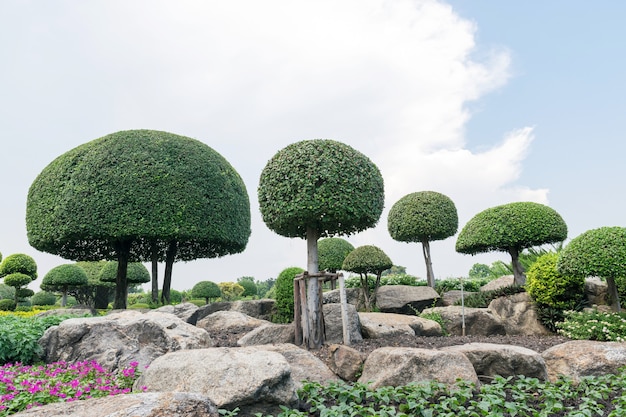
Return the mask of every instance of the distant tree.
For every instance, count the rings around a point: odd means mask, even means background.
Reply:
[[[346,240],[341,238],[332,237],[330,238],[321,239],[318,243],[318,251],[319,269],[334,273],[335,273],[342,268],[343,262],[349,253],[354,250],[354,246]]]
[[[523,249],[550,243],[562,242],[567,236],[567,227],[561,216],[553,209],[547,206],[532,202],[516,202],[490,208],[477,214],[464,226],[456,241],[456,251],[460,253],[471,254],[493,251],[500,251],[507,252],[511,255],[515,285],[524,285],[525,281],[524,269],[519,260],[520,253]]]
[[[44,276],[41,284],[41,288],[46,291],[58,291],[62,293],[61,306],[65,307],[67,303],[68,289],[88,285],[88,278],[86,272],[79,265],[75,264],[63,264],[53,268]]]
[[[488,265],[480,263],[475,263],[470,269],[468,274],[470,279],[477,279],[486,278],[490,277],[492,273],[491,269]]]
[[[613,306],[616,311],[621,311],[621,305],[615,279],[626,276],[626,228],[620,227],[602,227],[596,229],[588,230],[570,241],[559,254],[557,268],[560,273],[583,278],[594,276],[606,279]]]
[[[257,286],[257,293],[260,299],[261,298],[267,298],[270,291],[275,286],[276,280],[275,278],[269,278],[263,281],[258,280],[255,282]]]
[[[392,267],[384,271],[383,270],[382,276],[391,275],[406,275],[406,267],[397,265],[393,265]]]
[[[137,262],[132,262],[127,264],[127,285],[131,286],[150,282],[151,278],[150,274],[146,267],[141,263]],[[116,282],[117,272],[119,267],[116,261],[108,261],[100,271],[99,280],[103,282]],[[128,293],[127,288],[124,293]]]
[[[221,297],[221,291],[219,287],[216,283],[209,281],[201,281],[196,283],[192,289],[192,297],[195,298],[205,299],[205,303],[208,304],[210,300],[215,299]]]
[[[276,313],[273,319],[274,322],[283,323],[291,323],[294,319],[294,280],[295,276],[304,272],[304,269],[297,267],[288,267],[279,274],[275,285],[276,307]]]
[[[307,242],[307,270],[311,275],[319,272],[317,243],[319,238],[340,234],[349,235],[374,226],[378,221],[384,207],[384,188],[383,179],[376,165],[366,156],[347,145],[333,140],[316,139],[297,142],[286,147],[273,156],[262,171],[258,192],[258,199],[263,220],[270,229],[283,236],[304,238]],[[304,344],[313,349],[321,347],[324,337],[318,278],[310,278],[307,283],[307,299],[308,321],[303,339]]]
[[[37,265],[33,258],[25,254],[18,253],[10,255],[4,258],[0,264],[0,278],[4,278],[4,284],[9,286],[15,288],[15,300],[16,305],[24,298],[32,296],[35,293],[29,289],[24,287],[37,278]]]
[[[223,282],[218,284],[221,291],[222,296],[222,300],[227,301],[232,301],[240,298],[245,291],[244,287],[238,283],[230,282]]]
[[[427,271],[427,282],[429,286],[434,288],[435,280],[430,252],[430,241],[445,239],[455,234],[458,228],[458,217],[456,207],[450,198],[440,193],[432,191],[423,191],[409,194],[404,196],[393,205],[388,214],[388,230],[392,239],[403,242],[421,242]]]
[[[390,268],[393,264],[390,258],[378,247],[371,245],[367,245],[358,247],[348,255],[344,261],[342,268],[344,270],[360,274],[361,287],[363,292],[367,311],[371,311],[376,302],[376,293],[380,285],[381,276],[383,271]],[[373,274],[376,276],[374,288],[371,293],[368,283],[367,274]]]
[[[56,304],[57,298],[55,294],[51,292],[45,291],[40,291],[36,293],[31,297],[31,304],[34,306],[51,306]]]
[[[34,248],[73,260],[90,261],[105,259],[118,261],[115,308],[126,308],[126,269],[129,262],[165,260],[165,271],[162,298],[169,303],[173,262],[203,258],[213,258],[243,251],[250,235],[250,207],[245,185],[235,170],[221,155],[200,141],[166,132],[143,130],[132,130],[114,133],[79,146],[58,157],[43,170],[30,187],[27,204],[26,220],[29,242]]]
[[[237,283],[244,287],[244,291],[242,295],[242,297],[252,296],[256,296],[257,294],[257,286],[254,281],[253,277],[244,276],[237,279]]]

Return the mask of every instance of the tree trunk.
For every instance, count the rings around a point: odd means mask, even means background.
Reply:
[[[175,258],[177,250],[177,241],[171,241],[168,247],[166,254],[166,259],[164,277],[163,288],[161,296],[161,301],[164,305],[166,304],[170,304],[170,293],[172,273],[173,265]]]
[[[307,298],[308,326],[303,325],[303,329],[308,328],[308,332],[303,334],[303,343],[310,349],[319,349],[322,345],[324,341],[323,326],[323,319],[321,307],[321,299],[319,293],[319,281],[317,277],[308,278],[307,287]],[[313,228],[307,227],[307,268],[309,274],[316,274],[319,272],[318,261],[317,242],[319,238],[319,232]]]
[[[425,261],[427,273],[427,285],[431,287],[431,288],[435,288],[435,280],[432,266],[432,262],[430,254],[430,248],[429,241],[426,239],[422,240],[422,245],[423,253]]]
[[[520,251],[516,248],[509,248],[509,254],[511,254],[514,279],[514,285],[520,286],[525,285],[526,280],[526,276],[525,276],[523,267],[519,261],[519,253]]]
[[[131,243],[128,241],[124,241],[117,244],[117,250],[118,266],[116,280],[115,299],[113,309],[126,309],[127,295],[127,269]]]
[[[361,290],[363,294],[364,302],[367,313],[372,311],[372,304],[370,298],[370,293],[368,280],[367,275],[367,273],[364,274],[360,273]]]
[[[616,286],[615,279],[611,277],[606,278],[608,288],[608,292],[610,297],[611,304],[613,308],[616,312],[621,312],[621,306],[618,291]]]
[[[62,296],[61,303],[61,307],[65,307],[67,304],[67,289],[64,289]]]
[[[151,279],[151,298],[154,304],[158,303],[159,298],[158,295],[158,247],[155,241],[152,246],[151,261],[152,266],[151,271],[152,274]]]
[[[94,297],[93,304],[95,309],[104,309],[108,308],[109,300],[111,294],[109,288],[102,286],[96,286],[94,290]]]

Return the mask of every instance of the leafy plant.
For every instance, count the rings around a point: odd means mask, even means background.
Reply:
[[[192,289],[192,296],[195,298],[201,298],[205,300],[204,304],[208,304],[211,299],[215,299],[221,297],[221,290],[219,286],[215,283],[210,281],[201,281],[196,283]]]
[[[580,276],[570,276],[559,273],[557,269],[558,254],[554,252],[539,256],[527,272],[527,277],[526,290],[533,299],[538,303],[564,310],[574,309],[581,302],[584,297],[584,290],[585,278]]]
[[[297,267],[290,267],[282,270],[276,281],[275,287],[276,301],[276,313],[271,320],[277,323],[291,323],[294,319],[294,280],[295,276],[304,272],[304,269]]]
[[[371,245],[365,245],[357,248],[345,257],[343,264],[342,269],[348,271],[358,273],[360,277],[361,287],[363,292],[366,310],[370,312],[375,305],[376,297],[376,292],[380,285],[382,272],[392,266],[393,264],[389,257],[378,247]],[[368,279],[370,273],[375,275],[374,288],[370,290]]]
[[[344,239],[335,237],[331,237],[329,238],[321,239],[318,243],[318,255],[319,269],[323,271],[333,272],[334,273],[342,269],[343,262],[348,254],[354,250],[354,246]]]
[[[605,341],[626,342],[626,313],[605,313],[594,310],[581,312],[569,311],[564,313],[564,321],[556,324],[559,333],[569,338],[575,339]]]
[[[525,292],[525,288],[515,285],[511,285],[488,291],[481,291],[470,294],[464,298],[464,303],[465,307],[474,308],[485,308],[495,299],[501,297],[515,294]],[[454,304],[460,305],[461,301],[459,300]]]

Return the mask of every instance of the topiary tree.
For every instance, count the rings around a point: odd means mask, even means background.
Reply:
[[[290,267],[283,270],[279,275],[273,288],[275,288],[276,312],[273,321],[279,323],[291,323],[294,319],[294,280],[295,276],[304,272],[304,269],[297,267]]]
[[[31,277],[27,275],[22,273],[17,272],[4,276],[4,282],[5,284],[15,288],[15,298],[14,300],[17,306],[22,299],[33,295],[33,291],[23,287],[27,285],[32,281]]]
[[[539,304],[555,308],[561,310],[573,310],[580,304],[584,297],[584,287],[585,281],[584,277],[561,274],[557,269],[558,254],[555,252],[540,255],[530,267],[527,272],[526,292]]]
[[[44,277],[42,281],[41,288],[46,291],[59,291],[62,293],[61,306],[65,308],[67,301],[68,289],[83,286],[88,284],[88,277],[84,270],[79,266],[75,264],[63,264],[51,269]]]
[[[36,293],[31,297],[31,304],[34,306],[51,306],[56,304],[57,298],[55,294],[51,292],[45,291],[40,291]]]
[[[37,265],[33,258],[25,254],[18,253],[7,256],[0,264],[0,278],[4,278],[4,284],[9,286],[15,288],[14,297],[15,304],[18,305],[21,300],[34,294],[32,290],[25,288],[29,283],[37,278]]]
[[[237,283],[231,282],[223,282],[218,284],[220,290],[222,295],[221,296],[224,301],[232,301],[237,299],[237,298],[241,297],[245,290],[243,286]]]
[[[606,279],[613,306],[616,311],[620,311],[621,307],[615,279],[626,276],[626,228],[620,227],[603,227],[595,229],[588,230],[570,241],[560,252],[557,264],[558,271],[563,274],[584,278],[595,276]]]
[[[104,282],[100,280],[100,273],[108,261],[84,261],[76,262],[76,265],[80,266],[85,272],[88,278],[88,284],[83,286],[70,288],[68,290],[68,296],[73,296],[79,304],[91,306],[96,309],[106,309],[113,299],[115,290],[115,282]]]
[[[376,293],[380,285],[380,280],[383,271],[390,268],[393,264],[390,258],[378,247],[371,245],[365,245],[357,248],[349,254],[344,261],[341,269],[352,272],[358,273],[360,277],[362,292],[363,290],[365,304],[367,311],[371,311],[376,301]],[[367,278],[368,273],[376,276],[374,288],[371,293]]]
[[[307,242],[307,271],[316,275],[319,271],[317,242],[319,238],[339,234],[349,235],[370,228],[376,224],[382,212],[384,204],[384,188],[383,179],[376,165],[366,156],[347,145],[333,140],[316,139],[298,142],[285,147],[270,159],[262,172],[258,189],[258,199],[263,220],[270,229],[283,236],[304,238]],[[323,342],[323,323],[318,279],[312,276],[307,283],[307,311],[308,322],[304,326],[303,342],[310,348],[319,348]]]
[[[254,281],[254,277],[245,276],[237,279],[237,283],[244,287],[244,292],[242,293],[242,297],[252,296],[256,296],[257,294],[257,286]]]
[[[463,228],[456,241],[456,251],[460,253],[471,254],[493,251],[502,251],[511,254],[515,285],[524,285],[526,279],[523,268],[519,261],[520,252],[524,249],[545,244],[561,242],[567,237],[567,227],[561,216],[554,209],[538,203],[530,202],[515,202],[490,208],[483,211],[474,216]]]
[[[37,249],[74,260],[93,261],[105,259],[118,261],[115,308],[126,308],[126,270],[128,262],[166,260],[162,297],[169,303],[173,262],[218,257],[243,251],[250,235],[250,215],[249,200],[243,181],[230,164],[218,153],[200,141],[166,132],[143,130],[132,130],[114,133],[79,146],[58,157],[43,170],[30,187],[27,204],[26,220],[29,243]]]
[[[423,191],[409,194],[404,196],[393,205],[388,215],[388,230],[392,239],[403,242],[421,242],[427,271],[427,284],[434,289],[435,280],[430,252],[430,242],[445,239],[455,234],[458,228],[458,217],[456,207],[452,200],[443,194],[432,191]]]
[[[349,253],[355,249],[347,240],[340,238],[332,237],[330,238],[321,239],[318,243],[318,253],[319,269],[335,273],[342,268],[343,262]]]
[[[201,281],[196,283],[192,289],[192,298],[198,298],[205,299],[205,304],[209,303],[211,299],[215,299],[222,296],[220,288],[216,283],[209,281]]]
[[[151,281],[150,273],[142,263],[136,262],[132,262],[127,264],[127,285],[129,286],[146,283]],[[117,261],[110,261],[105,263],[100,272],[99,279],[102,282],[107,282],[111,283],[116,282],[117,272],[119,268]],[[123,292],[127,294],[127,289]]]

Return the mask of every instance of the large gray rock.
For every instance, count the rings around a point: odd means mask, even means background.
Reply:
[[[617,374],[620,368],[626,366],[626,343],[614,342],[603,342],[580,340],[576,340],[557,345],[542,352],[542,356],[546,364],[549,378],[552,381],[556,381],[560,375],[565,375],[577,381],[584,376],[595,376],[605,374]]]
[[[361,288],[346,288],[346,302],[355,306],[359,310],[365,308],[364,299]],[[340,292],[339,288],[334,290],[328,291],[323,293],[323,303],[326,304],[332,303],[337,304],[341,302],[340,297]]]
[[[442,306],[449,306],[454,305],[458,302],[461,303],[461,298],[466,298],[471,295],[476,293],[472,292],[457,290],[452,290],[445,292],[442,296],[441,302]]]
[[[172,314],[189,323],[195,325],[198,319],[198,311],[199,307],[192,303],[187,303],[189,302],[175,305],[167,305],[160,307],[153,311],[164,313]]]
[[[200,307],[198,310],[197,321],[217,311],[235,311],[240,312],[252,317],[259,319],[270,321],[275,309],[275,300],[271,299],[263,299],[259,300],[242,300],[230,302],[223,302],[213,303]]]
[[[501,319],[490,310],[486,308],[464,308],[461,306],[449,306],[445,307],[437,307],[425,309],[422,313],[435,313],[440,314],[448,332],[453,335],[462,335],[463,314],[465,317],[465,335],[479,335],[483,336],[494,335],[502,335],[506,334],[505,327]]]
[[[376,293],[376,305],[381,312],[405,314],[410,315],[415,315],[416,311],[421,312],[424,308],[432,306],[439,300],[439,295],[432,287],[425,286],[390,285],[380,287]]]
[[[535,306],[528,293],[524,292],[504,297],[500,297],[492,300],[488,307],[495,315],[499,317],[505,327],[505,331],[507,335],[548,335],[553,334],[540,322],[538,313]]]
[[[233,332],[238,333],[243,330],[247,332],[270,322],[251,317],[243,313],[229,310],[230,311],[218,311],[200,320],[196,324],[196,326],[205,330],[210,333],[227,332]]]
[[[146,393],[119,395],[70,402],[54,403],[24,411],[12,416],[47,417],[180,417],[219,417],[217,407],[206,397],[198,394],[188,393],[154,392],[156,393]]]
[[[141,368],[166,353],[179,350],[211,347],[213,343],[208,333],[170,314],[152,312],[144,314],[136,311],[128,310],[106,316],[98,317],[68,319],[56,326],[49,328],[44,334],[39,343],[43,350],[45,362],[65,361],[70,362],[95,360],[107,369],[114,370],[122,366],[127,366],[130,362],[137,361]]]
[[[608,284],[603,280],[597,277],[590,277],[585,280],[584,290],[586,297],[590,305],[609,305],[608,298]]]
[[[442,336],[442,331],[441,327],[437,322],[413,315],[412,316],[400,314],[388,313],[372,313],[360,312],[359,317],[361,324],[361,330],[365,338],[375,339],[389,337],[400,334],[411,336],[419,335],[420,336]]]
[[[398,347],[386,347],[377,349],[370,353],[364,364],[363,372],[358,381],[363,383],[372,382],[372,387],[376,388],[384,386],[401,386],[414,382],[435,380],[452,386],[458,378],[474,383],[478,385],[479,381],[472,364],[464,354],[456,352],[414,348]]]
[[[490,291],[498,289],[503,287],[512,286],[514,283],[514,275],[505,275],[493,280],[486,284],[480,287],[480,291]]]
[[[237,341],[237,346],[246,346],[270,344],[285,343],[295,343],[295,329],[293,324],[277,324],[269,323],[256,328],[245,335]]]
[[[539,353],[529,349],[517,346],[486,343],[471,343],[467,344],[452,346],[443,348],[442,350],[458,352],[464,354],[471,362],[479,378],[484,382],[489,382],[494,376],[498,375],[504,377],[522,375],[543,380],[547,380],[547,373],[545,361]]]
[[[162,356],[153,361],[149,368],[145,370],[136,382],[135,387],[147,386],[149,392],[191,392],[200,394],[210,398],[220,408],[230,409],[250,404],[279,404],[292,405],[296,400],[296,385],[293,379],[291,366],[281,353],[259,349],[258,347],[230,348],[220,348],[198,349],[173,352]]]
[[[329,367],[337,376],[346,381],[356,381],[361,373],[365,357],[357,350],[345,345],[339,344],[334,344],[329,346],[330,357],[329,360]]]
[[[341,304],[323,304],[323,311],[325,331],[325,340],[327,344],[338,343],[343,343],[343,323],[341,311]],[[351,342],[357,342],[362,340],[361,328],[358,314],[355,306],[351,304],[346,304],[348,323],[348,330]]]

